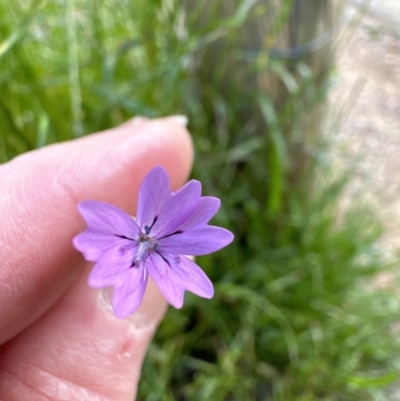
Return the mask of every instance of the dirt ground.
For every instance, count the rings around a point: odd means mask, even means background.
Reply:
[[[362,193],[364,197],[377,204],[382,213],[387,231],[384,240],[386,246],[391,249],[400,248],[400,30],[400,14],[398,25],[393,19],[388,22],[388,15],[372,11],[366,13],[350,3],[345,9],[346,26],[338,40],[337,81],[331,97],[335,119],[338,124],[333,132],[337,132],[335,140],[339,156],[337,160],[350,168],[355,178],[354,190]],[[400,5],[400,1],[396,0],[395,8]],[[359,1],[353,0],[353,4]]]

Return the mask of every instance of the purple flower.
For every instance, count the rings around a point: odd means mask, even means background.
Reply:
[[[227,229],[206,225],[221,207],[219,199],[212,197],[201,197],[201,183],[193,179],[175,193],[171,192],[167,172],[161,167],[155,167],[144,179],[140,188],[136,221],[123,211],[107,203],[95,201],[85,201],[78,204],[79,211],[87,224],[87,229],[73,239],[74,246],[83,253],[85,259],[96,263],[89,277],[89,286],[96,288],[114,286],[112,302],[115,315],[121,318],[126,317],[135,311],[141,303],[150,275],[168,302],[176,308],[182,308],[186,290],[205,298],[212,298],[214,291],[212,283],[198,265],[184,255],[202,255],[214,252],[228,245],[233,240],[233,236]]]

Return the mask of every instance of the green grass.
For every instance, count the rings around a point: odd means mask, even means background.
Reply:
[[[330,83],[328,67],[316,73],[316,65],[329,61],[326,53],[321,52],[299,60],[286,60],[272,57],[269,50],[286,24],[292,1],[285,1],[279,13],[270,2],[234,1],[237,7],[221,18],[220,1],[197,0],[188,17],[177,1],[145,0],[138,1],[116,0],[0,1],[0,161],[4,162],[21,153],[51,143],[70,139],[114,126],[136,115],[153,117],[177,113],[188,115],[196,149],[194,176],[203,181],[204,193],[221,197],[224,206],[214,222],[235,232],[235,242],[227,249],[198,260],[215,284],[216,296],[211,302],[188,295],[185,309],[169,311],[147,355],[138,400],[155,401],[189,400],[204,401],[302,401],[383,400],[398,376],[400,344],[391,332],[400,312],[399,301],[392,290],[379,290],[370,284],[378,273],[393,271],[377,242],[383,232],[377,211],[356,200],[347,208],[340,207],[349,172],[331,171],[327,157],[328,149],[318,141],[323,120],[321,106]],[[273,15],[271,28],[259,53],[242,47],[241,31],[265,15]]]

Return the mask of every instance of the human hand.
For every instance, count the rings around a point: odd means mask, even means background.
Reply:
[[[103,293],[88,287],[86,280],[91,264],[86,263],[72,245],[71,239],[86,227],[76,208],[78,201],[94,199],[114,204],[131,214],[135,214],[138,189],[144,175],[154,166],[162,164],[169,173],[172,189],[176,190],[186,181],[192,164],[192,146],[188,133],[176,118],[149,120],[138,118],[115,129],[73,141],[49,146],[23,155],[0,167],[0,258],[0,401],[73,401],[132,400],[135,393],[145,352],[157,326],[166,309],[166,302],[153,283],[149,282],[143,302],[137,311],[128,319],[122,320],[115,317]]]

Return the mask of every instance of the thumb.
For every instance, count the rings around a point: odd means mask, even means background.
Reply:
[[[163,165],[170,175],[173,189],[177,189],[188,175],[192,160],[191,143],[186,131],[172,119],[130,123],[111,131],[64,144],[55,145],[19,158],[0,168],[0,176],[4,177],[1,217],[7,228],[5,237],[0,239],[0,257],[7,262],[0,267],[0,275],[4,289],[0,294],[3,307],[0,313],[0,332],[4,339],[13,338],[0,347],[0,400],[19,400],[89,400],[131,400],[135,391],[142,361],[149,341],[167,305],[153,283],[149,283],[142,305],[130,319],[120,320],[113,316],[106,295],[87,286],[86,279],[90,266],[80,269],[84,262],[71,246],[71,238],[84,228],[75,207],[77,202],[87,199],[95,199],[113,203],[134,215],[139,184],[144,175],[155,165]],[[13,252],[12,244],[19,244],[18,253]],[[65,291],[78,273],[78,279]]]
[[[72,141],[50,146],[22,155],[0,167],[0,261],[0,345],[11,338],[34,321],[50,307],[72,283],[79,271],[79,264],[82,260],[81,255],[73,248],[71,239],[84,228],[84,223],[76,208],[78,202],[90,199],[111,203],[131,214],[135,214],[138,188],[145,174],[156,165],[162,165],[170,174],[172,189],[177,189],[187,177],[191,167],[192,153],[190,138],[183,126],[170,119],[150,120],[140,119],[111,130]]]

